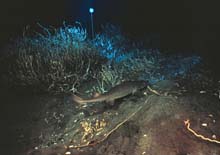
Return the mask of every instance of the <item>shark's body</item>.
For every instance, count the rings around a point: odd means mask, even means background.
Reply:
[[[135,93],[136,91],[146,87],[148,86],[148,83],[145,81],[127,81],[122,83],[118,85],[117,85],[109,90],[108,92],[99,95],[99,96],[87,99],[83,99],[75,95],[73,95],[73,101],[74,101],[80,104],[83,104],[95,102],[104,102],[102,101],[110,102],[110,103],[114,102],[114,100],[127,96],[127,95]]]

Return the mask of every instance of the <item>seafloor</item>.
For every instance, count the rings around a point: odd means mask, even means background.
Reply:
[[[143,46],[129,40],[122,36],[118,30],[111,26],[91,40],[87,38],[87,31],[80,27],[65,26],[54,30],[44,28],[45,32],[36,36],[32,34],[16,40],[13,44],[7,47],[0,61],[1,133],[1,147],[0,154],[9,155],[129,155],[220,155],[220,80],[200,57],[194,54],[169,54],[169,51],[163,51],[148,44]],[[104,102],[92,103],[81,106],[73,101],[72,94],[77,93],[84,98],[97,92],[103,93],[124,81],[136,81],[144,80],[149,82],[149,86],[134,93],[118,99],[112,105]]]
[[[220,115],[220,102],[219,94],[210,88],[204,87],[195,87],[192,81],[176,81],[163,80],[151,86],[151,91],[144,89],[133,95],[128,96],[116,101],[114,105],[110,106],[105,103],[96,103],[81,107],[72,101],[71,95],[55,96],[44,95],[30,97],[17,95],[5,94],[1,97],[6,106],[2,110],[2,133],[4,137],[1,141],[2,152],[9,155],[62,155],[66,154],[79,155],[157,155],[220,155],[220,133],[219,129],[220,123],[219,119]],[[190,128],[187,129],[187,124],[183,124],[185,120],[190,120]],[[197,137],[189,130],[191,129],[196,133]],[[152,90],[155,90],[160,94],[155,94]]]

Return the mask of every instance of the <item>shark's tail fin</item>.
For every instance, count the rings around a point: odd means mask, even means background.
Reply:
[[[73,94],[72,97],[74,102],[75,102],[79,104],[84,104],[85,103],[83,99],[80,97]]]

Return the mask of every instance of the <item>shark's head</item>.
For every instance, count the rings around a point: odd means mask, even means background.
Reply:
[[[139,89],[145,88],[149,85],[148,81],[140,80],[142,81],[137,81],[137,83],[136,84]]]

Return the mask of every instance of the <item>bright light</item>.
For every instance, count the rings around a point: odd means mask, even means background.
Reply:
[[[91,14],[94,13],[94,8],[89,8],[89,11]]]

